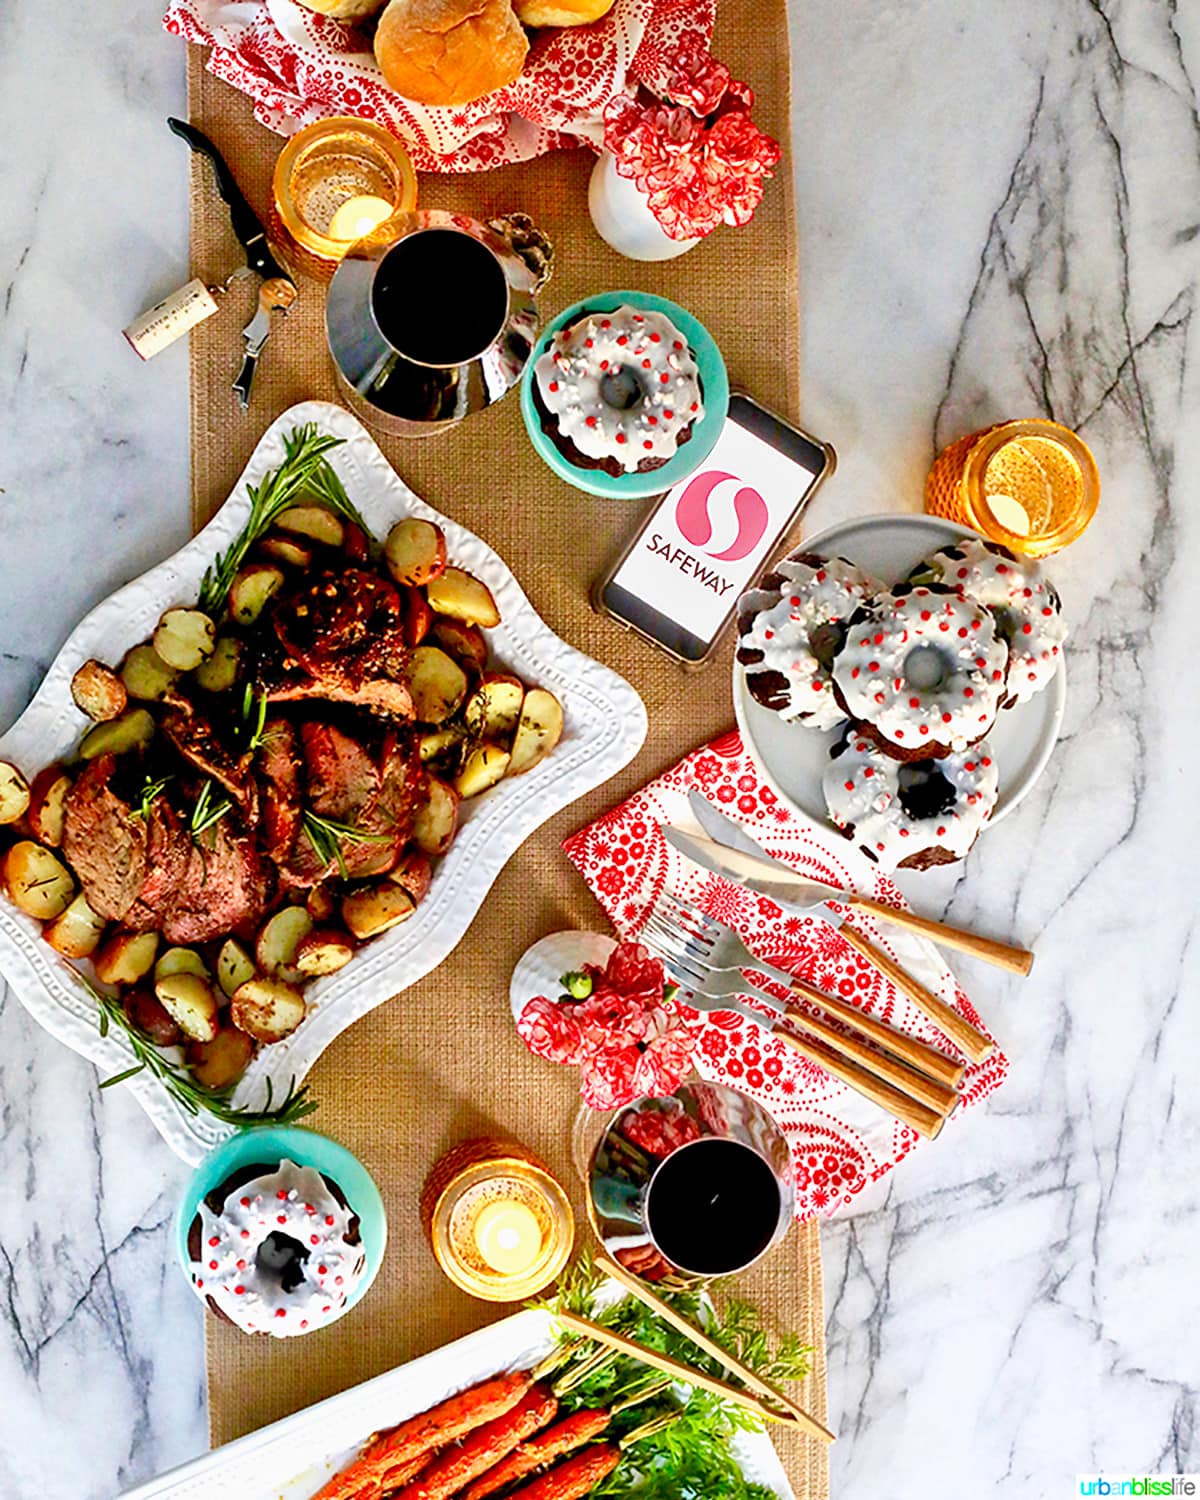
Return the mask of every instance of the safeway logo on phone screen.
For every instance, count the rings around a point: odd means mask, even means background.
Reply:
[[[664,496],[620,570],[615,581],[701,639],[711,639],[780,536],[812,477],[806,470],[737,423],[729,421],[707,464]]]
[[[700,472],[687,481],[676,504],[675,517],[679,531],[690,543],[718,561],[739,561],[751,555],[766,535],[770,519],[768,507],[762,496],[751,486],[741,484],[735,475],[722,470]],[[717,487],[726,484],[737,486],[730,505],[713,498]],[[731,541],[726,535],[731,520],[735,529]],[[714,539],[714,510],[718,529]]]

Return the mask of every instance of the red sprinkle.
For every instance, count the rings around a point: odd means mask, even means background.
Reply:
[[[251,1202],[250,1198],[246,1197],[241,1197],[240,1202],[241,1206],[245,1207],[249,1207]]]
[[[285,1201],[287,1197],[287,1191],[282,1189],[277,1191],[276,1197],[281,1201]]]
[[[245,1289],[244,1285],[236,1285],[233,1292],[237,1295],[243,1295],[246,1289]]]
[[[854,784],[853,780],[847,780],[844,784],[846,790],[851,792],[854,788]]]
[[[649,440],[645,440],[643,443],[643,447],[647,450],[652,450],[653,446],[652,442]]]
[[[220,1242],[220,1236],[212,1236],[208,1242],[211,1247],[216,1247]]]
[[[277,1318],[286,1317],[286,1309],[282,1308],[276,1310],[275,1315]]]
[[[558,382],[554,381],[549,383],[548,389],[552,393],[556,393],[559,388]],[[244,1202],[248,1200],[243,1200]]]
[[[281,1224],[286,1224],[287,1220],[286,1215],[278,1215],[277,1218],[277,1222]]]

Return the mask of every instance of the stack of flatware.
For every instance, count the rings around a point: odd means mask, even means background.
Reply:
[[[700,1011],[732,1011],[760,1026],[925,1137],[934,1138],[958,1103],[963,1063],[765,961],[752,952],[736,932],[675,893],[661,892],[640,935],[681,985],[681,1000]],[[768,856],[742,828],[694,791],[689,800],[711,840],[664,827],[668,841],[700,866],[780,903],[823,919],[895,985],[940,1030],[962,1056],[979,1063],[995,1049],[992,1040],[848,924],[844,914],[826,903],[861,910],[1018,973],[1028,973],[1033,954],[809,879]],[[764,975],[789,990],[794,998],[788,1003],[745,979],[745,969]],[[769,1013],[754,1008],[739,997],[752,998]]]

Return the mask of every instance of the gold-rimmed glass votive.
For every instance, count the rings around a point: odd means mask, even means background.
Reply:
[[[971,528],[1015,552],[1039,558],[1053,554],[1080,537],[1096,513],[1100,484],[1096,463],[1085,442],[1071,430],[1047,419],[1026,419],[997,424],[958,439],[939,454],[926,480],[925,510]]]
[[[501,1302],[519,1301],[534,1295],[556,1279],[568,1262],[574,1239],[574,1217],[567,1194],[541,1161],[523,1147],[510,1141],[478,1139],[463,1143],[443,1156],[431,1170],[421,1195],[421,1220],[440,1269],[461,1289],[480,1299]]]
[[[348,117],[331,117],[306,126],[287,142],[276,163],[273,186],[276,215],[286,234],[304,251],[327,263],[338,263],[354,245],[392,217],[413,212],[417,199],[416,176],[407,151],[395,137],[374,122]]]

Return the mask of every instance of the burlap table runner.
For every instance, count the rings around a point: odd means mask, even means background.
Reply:
[[[507,989],[513,963],[526,946],[552,930],[603,926],[601,912],[559,849],[560,839],[732,721],[728,648],[701,678],[685,678],[663,657],[590,612],[587,587],[635,522],[638,507],[592,499],[562,484],[542,465],[524,435],[516,394],[447,436],[421,441],[380,440],[397,471],[430,502],[485,537],[510,564],[550,628],[630,678],[646,702],[651,726],[646,748],[623,774],[550,821],[511,859],[458,951],[431,976],[355,1025],[330,1048],[310,1076],[320,1110],[310,1123],[353,1149],[375,1175],[388,1208],[391,1238],[385,1266],[363,1307],[327,1331],[301,1340],[253,1339],[208,1320],[208,1369],[212,1442],[219,1445],[463,1334],[506,1312],[460,1295],[438,1271],[417,1224],[417,1200],[424,1174],[439,1152],[474,1133],[514,1135],[543,1156],[579,1196],[569,1160],[569,1135],[576,1108],[574,1073],[529,1056],[509,1021]],[[643,266],[617,257],[592,231],[585,206],[589,155],[573,151],[483,175],[420,179],[421,204],[461,208],[482,218],[511,209],[531,212],[557,245],[559,268],[543,299],[548,313],[599,290],[630,286],[675,298],[701,318],[721,345],[733,380],[793,419],[798,416],[797,244],[788,158],[751,226],[718,234],[677,261]],[[238,332],[253,307],[251,285],[236,282],[220,313],[196,330],[192,345],[192,483],[195,521],[202,524],[227,495],[262,431],[279,412],[303,398],[337,399],[322,337],[323,287],[304,279],[299,304],[273,333],[256,377],[250,413],[239,414],[229,385],[241,354]],[[788,38],[784,0],[722,0],[715,51],[758,91],[755,119],[784,142],[789,136]],[[800,1226],[744,1287],[780,1328],[796,1329],[817,1350],[814,1373],[798,1397],[822,1419],[826,1405],[821,1274],[817,1226]],[[249,101],[203,71],[204,54],[192,47],[189,58],[190,117],[216,141],[264,218],[279,139],[254,122]],[[206,166],[196,165],[191,202],[193,273],[220,280],[240,258]],[[827,1456],[818,1444],[787,1435],[777,1439],[799,1497],[827,1494]]]

